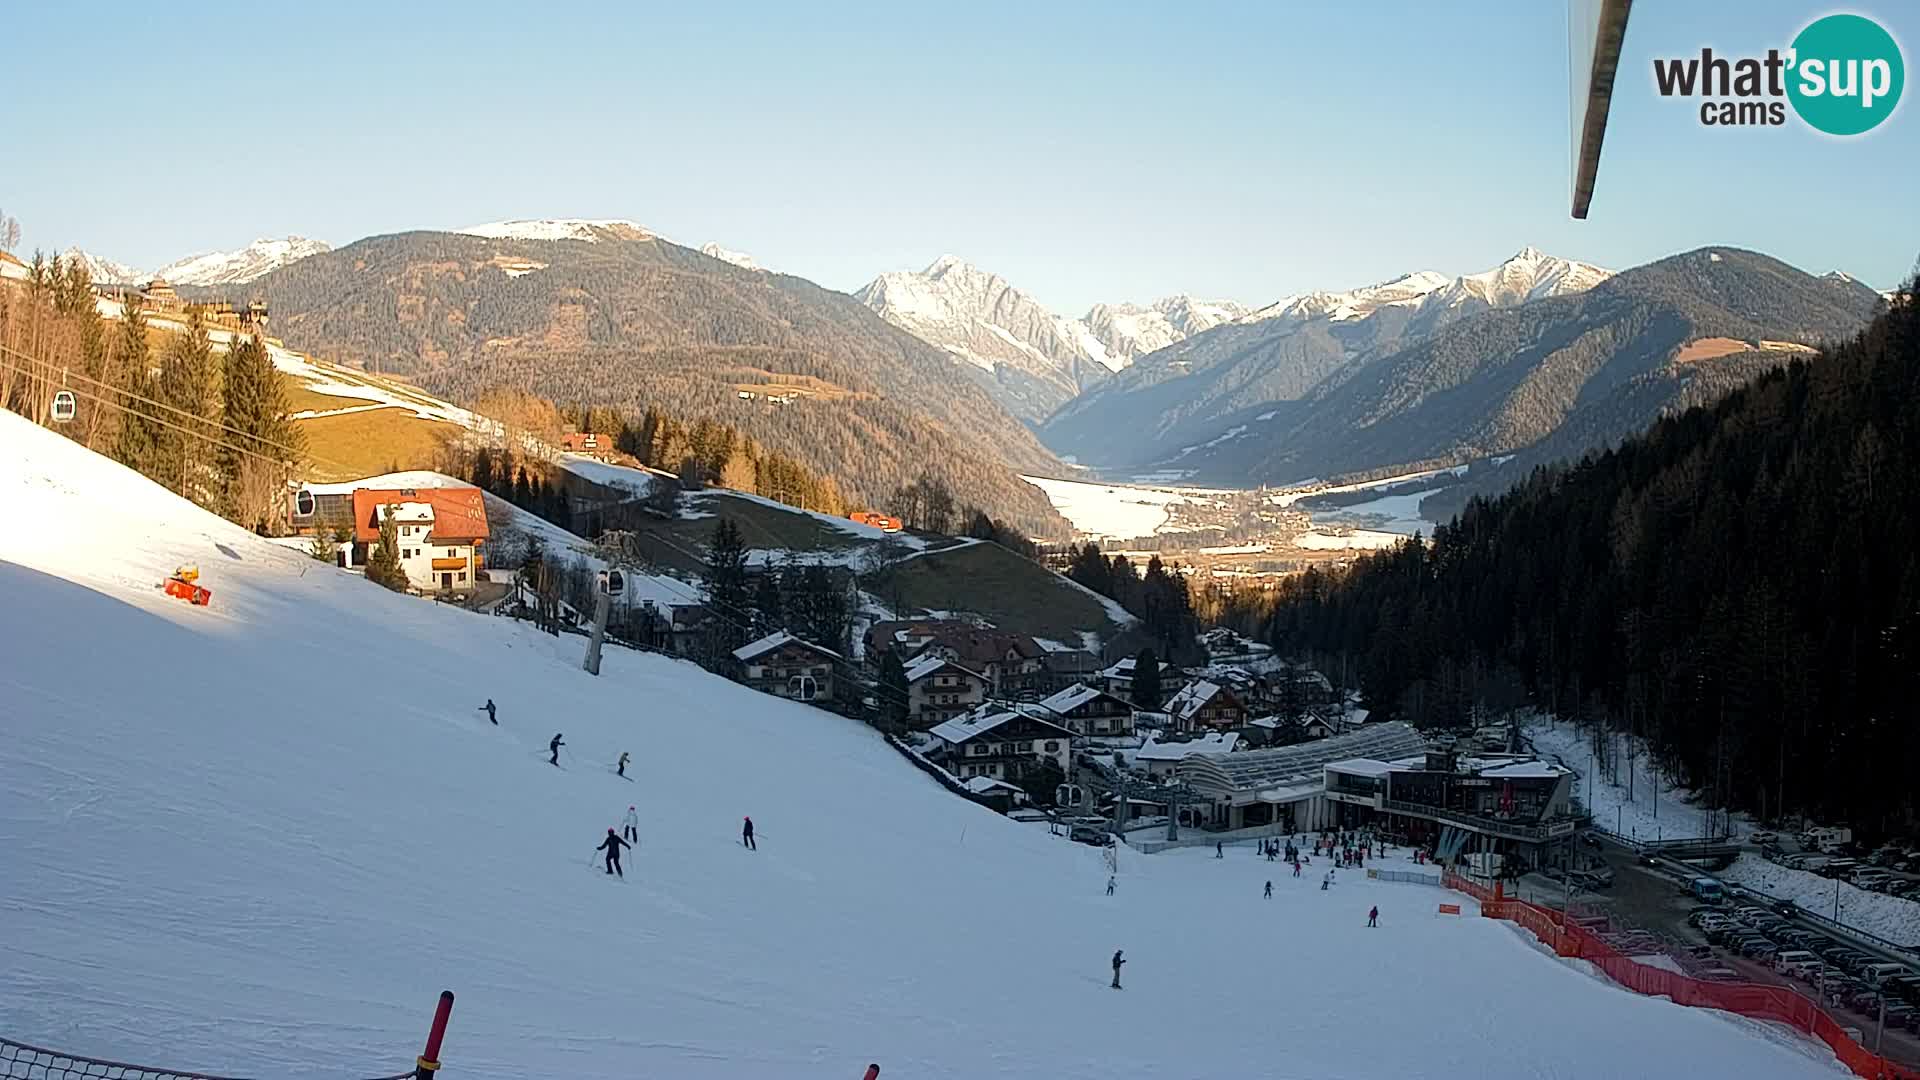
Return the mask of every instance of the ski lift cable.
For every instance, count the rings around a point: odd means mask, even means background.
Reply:
[[[283,459],[263,454],[249,448],[232,444],[217,437],[161,417],[141,414],[142,419],[210,443],[219,447],[278,466],[284,466],[291,463]],[[84,391],[73,391],[79,398],[100,404],[121,407],[116,403]],[[8,367],[3,362],[0,367]]]
[[[195,423],[218,428],[251,442],[297,455],[296,449],[253,435],[217,420],[198,416],[189,411],[157,400],[129,389],[121,387],[81,374],[68,372],[73,378],[102,387],[112,393],[122,395],[132,400],[180,415]],[[11,354],[43,368],[51,369],[51,363],[0,344],[0,353]],[[89,400],[125,409],[128,405],[73,390],[77,396],[86,396]],[[341,463],[314,456],[309,452],[305,455],[309,460],[338,468],[345,468]],[[0,361],[0,366],[26,374],[36,374],[32,369]]]

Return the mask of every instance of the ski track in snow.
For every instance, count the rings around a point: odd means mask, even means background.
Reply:
[[[950,796],[858,723],[744,689],[672,660],[610,648],[599,679],[580,671],[581,640],[390,593],[222,522],[61,437],[0,412],[0,500],[25,526],[0,533],[0,889],[0,1033],[93,1056],[239,1075],[336,1079],[408,1068],[442,987],[459,994],[443,1057],[458,1078],[847,1078],[877,1060],[888,1077],[1143,1080],[1171,1077],[1430,1078],[1518,1074],[1567,1080],[1640,1074],[1765,1079],[1835,1074],[1804,1049],[1754,1037],[1707,1013],[1621,992],[1543,957],[1502,922],[1432,914],[1455,894],[1346,874],[1326,893],[1240,848],[1222,861],[1199,849],[1120,859],[1119,895],[1106,898],[1102,855]],[[640,807],[641,841],[619,886],[589,879],[588,855],[629,803]],[[184,561],[200,563],[210,609],[165,598],[153,584]],[[578,768],[549,768],[543,748],[562,731]],[[1106,990],[1108,956],[1126,948],[1125,995]],[[593,767],[633,750],[631,786]],[[764,827],[758,853],[736,842],[743,813]],[[489,696],[500,705],[496,729],[474,711]]]

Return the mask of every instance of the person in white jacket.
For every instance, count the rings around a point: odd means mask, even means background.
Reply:
[[[625,815],[623,822],[624,838],[630,842],[637,842],[637,813],[635,807],[630,805]]]

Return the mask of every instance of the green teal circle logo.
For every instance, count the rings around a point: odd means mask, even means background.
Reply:
[[[1899,46],[1888,32],[1875,21],[1855,14],[1836,14],[1822,17],[1801,30],[1792,43],[1793,69],[1787,88],[1790,103],[1801,118],[1818,131],[1837,136],[1857,136],[1874,128],[1894,112],[1904,86],[1904,65]]]

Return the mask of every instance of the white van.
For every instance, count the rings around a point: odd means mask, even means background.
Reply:
[[[1908,969],[1906,965],[1889,962],[1881,962],[1867,965],[1860,970],[1860,977],[1870,985],[1877,985],[1883,980],[1889,977],[1905,973]]]
[[[1775,956],[1773,966],[1777,971],[1790,976],[1798,976],[1811,965],[1818,965],[1820,961],[1819,957],[1809,951],[1801,950],[1785,950]]]

